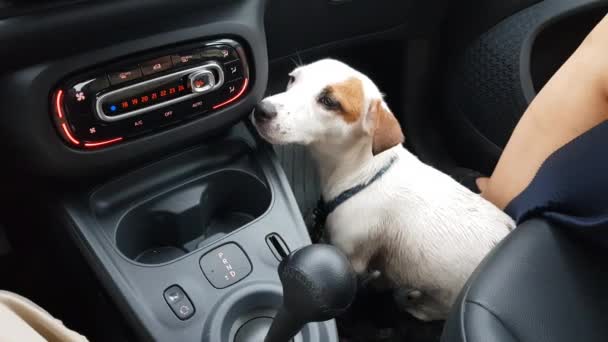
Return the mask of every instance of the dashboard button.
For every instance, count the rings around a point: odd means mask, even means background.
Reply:
[[[214,96],[208,94],[189,99],[178,104],[175,108],[175,113],[173,113],[179,117],[177,118],[186,118],[202,114],[210,110],[213,101],[209,99]]]
[[[238,94],[242,87],[242,79],[238,79],[231,82],[226,83],[219,89],[217,93],[217,97],[220,101],[224,101],[234,97]]]
[[[117,85],[126,82],[134,80],[139,78],[142,76],[142,72],[139,67],[134,67],[136,68],[127,69],[115,72],[109,73],[108,76],[111,85]]]
[[[144,75],[150,75],[168,70],[173,66],[170,56],[167,56],[155,59],[145,62],[141,64],[141,69]]]
[[[218,60],[222,62],[228,62],[240,59],[235,49],[231,47],[224,45],[218,45],[216,46],[212,46],[204,48],[201,52],[201,58],[207,60]]]
[[[179,319],[184,320],[188,319],[194,315],[195,311],[194,307],[192,303],[184,291],[177,285],[173,285],[164,291],[163,295],[167,303],[171,309],[174,313]]]
[[[189,76],[190,87],[194,93],[205,93],[211,90],[216,84],[215,77],[210,70],[201,70],[203,71],[196,72],[190,75]]]
[[[184,113],[180,109],[180,107],[176,105],[172,105],[164,108],[157,109],[146,115],[147,123],[152,122],[155,127],[160,127],[172,124],[178,121],[182,118]]]
[[[225,76],[225,82],[229,82],[240,78],[243,77],[243,73],[242,66],[240,62],[241,61],[232,61],[234,62],[227,63],[223,66],[225,66],[224,78]]]
[[[104,74],[99,76],[74,85],[72,88],[75,92],[82,92],[86,94],[92,95],[97,93],[109,87],[110,85],[107,76]]]
[[[180,67],[196,63],[197,62],[201,61],[201,54],[197,52],[185,52],[187,53],[183,53],[172,55],[171,58],[172,62],[175,67]]]
[[[103,75],[80,82],[67,89],[63,101],[66,107],[68,115],[73,116],[80,116],[78,115],[90,116],[91,112],[91,107],[97,93],[109,87],[109,82],[107,77],[104,73]]]

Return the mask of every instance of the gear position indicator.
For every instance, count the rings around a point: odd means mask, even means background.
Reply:
[[[234,243],[228,243],[217,248],[209,252],[202,257],[200,261],[201,268],[205,276],[213,286],[219,289],[225,288],[238,282],[250,274],[252,270],[251,264],[246,254],[239,246]]]

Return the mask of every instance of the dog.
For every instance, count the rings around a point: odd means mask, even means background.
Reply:
[[[395,298],[403,309],[418,319],[428,321],[445,319],[456,297],[471,274],[488,252],[515,227],[512,219],[492,204],[455,181],[449,176],[425,164],[403,147],[404,135],[399,122],[388,107],[379,89],[367,76],[343,63],[332,59],[326,59],[298,67],[289,74],[290,78],[286,91],[263,99],[254,112],[253,123],[260,136],[272,144],[299,144],[307,146],[319,169],[322,198],[329,207],[325,227],[330,242],[346,254],[358,275],[379,269],[385,282],[395,290]]]

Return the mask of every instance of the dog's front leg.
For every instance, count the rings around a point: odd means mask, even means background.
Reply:
[[[354,270],[358,275],[363,274],[367,272],[368,262],[369,261],[365,258],[357,257],[353,257],[349,256],[349,260],[350,260]]]

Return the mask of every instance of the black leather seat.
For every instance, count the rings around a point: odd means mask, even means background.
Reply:
[[[584,242],[564,230],[540,220],[532,220],[523,224],[511,233],[484,261],[478,268],[462,291],[444,328],[442,342],[581,342],[608,341],[608,252]]]

